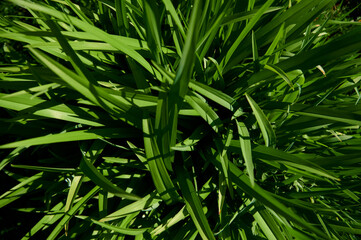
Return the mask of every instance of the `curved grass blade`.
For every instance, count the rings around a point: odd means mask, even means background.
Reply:
[[[160,234],[171,227],[175,224],[186,218],[188,215],[188,211],[186,210],[186,206],[184,206],[172,217],[164,224],[161,225],[156,228],[151,232],[152,236],[155,236]]]
[[[245,95],[254,113],[264,138],[266,147],[267,146],[275,146],[276,140],[276,136],[274,131],[270,123],[267,118],[263,112],[254,100],[246,93]]]
[[[223,18],[222,25],[227,25],[251,19],[257,13],[259,9],[253,9],[253,10],[245,12],[234,14]],[[267,11],[266,9],[263,14],[270,13],[282,9],[282,7],[269,7]]]
[[[207,219],[203,211],[203,206],[202,208],[201,202],[195,190],[191,180],[189,176],[185,170],[182,166],[177,166],[176,170],[177,172],[177,176],[180,186],[181,191],[183,195],[186,204],[186,208],[199,232],[203,240],[215,240],[214,235],[210,227]]]
[[[152,192],[141,199],[128,205],[127,205],[120,209],[114,212],[99,220],[101,222],[116,220],[125,216],[129,214],[141,211],[144,211],[149,208],[153,208],[153,206],[157,206],[162,200],[157,194],[156,192]]]
[[[34,189],[39,187],[39,184],[37,184],[38,180],[39,182],[44,173],[41,172],[27,178],[15,186],[13,187],[8,191],[4,193],[0,196],[0,208],[1,208],[18,199],[28,192],[30,188]]]
[[[169,0],[162,0],[167,10],[171,16],[177,27],[177,30],[180,31],[181,35],[185,38],[186,34],[185,36],[184,28],[180,19],[177,13],[175,7],[174,9],[173,3]]]
[[[92,163],[84,157],[81,161],[79,168],[84,172],[84,174],[100,187],[104,189],[104,190],[112,193],[119,197],[131,200],[138,200],[141,199],[137,196],[133,194],[125,192],[124,190],[118,187],[111,182],[106,178],[94,167]]]
[[[292,167],[302,170],[302,172],[297,174],[306,174],[310,177],[314,177],[319,176],[326,177],[333,180],[340,180],[333,173],[328,171],[316,164],[312,162],[289,153],[269,147],[258,145],[252,149],[254,156],[262,160],[266,160],[270,164],[273,162],[281,163],[286,165]],[[230,147],[230,151],[240,152],[238,149],[240,144],[236,141],[232,141]]]
[[[14,110],[19,112],[19,114],[33,114],[39,116],[73,122],[93,126],[103,126],[103,124],[99,122],[98,116],[94,115],[88,109],[79,107],[62,104],[51,100],[49,101],[43,100],[33,95],[26,93],[21,94],[14,94],[8,95],[4,94],[0,94],[0,106],[5,108]],[[74,110],[79,110],[78,113],[85,113],[79,115],[74,112]]]
[[[46,215],[37,222],[21,239],[21,240],[25,240],[33,238],[34,235],[38,232],[42,230],[44,230],[52,225],[57,221],[63,216],[63,212],[60,212],[63,207],[64,207],[64,203],[60,202],[54,206],[50,211],[46,213]]]
[[[87,203],[100,189],[100,188],[98,185],[91,190],[74,205],[68,212],[64,213],[64,216],[58,224],[50,234],[47,239],[50,240],[55,240],[61,231],[64,227],[66,223],[68,223],[71,218],[75,215],[77,211]]]
[[[24,151],[28,148],[25,147],[18,147],[16,148],[7,155],[0,163],[0,171],[7,165],[13,161],[14,161],[14,159],[18,156]]]
[[[250,137],[248,130],[246,126],[243,122],[239,122],[236,120],[237,127],[239,135],[240,146],[242,151],[242,155],[244,159],[246,167],[247,172],[249,176],[252,187],[254,184],[254,166],[252,156],[252,151]]]
[[[169,204],[177,200],[179,196],[175,189],[175,187],[170,177],[160,153],[158,145],[153,132],[150,119],[143,119],[144,144],[144,147],[148,162],[149,167],[153,181],[159,194],[166,203]]]
[[[218,115],[214,112],[212,108],[195,95],[191,93],[189,95],[185,96],[185,100],[191,105],[193,109],[197,111],[202,118],[210,125],[215,132],[218,132],[219,128],[222,124],[222,123]]]
[[[75,176],[72,181],[71,184],[67,197],[65,208],[64,210],[65,212],[69,211],[69,210],[73,204],[74,201],[81,186],[83,178],[83,176]],[[70,222],[66,223],[64,227],[66,237],[68,235],[69,223]]]
[[[123,129],[119,128],[100,128],[102,129],[97,129],[81,130],[61,133],[43,136],[19,141],[2,145],[0,145],[0,149],[12,148],[23,147],[56,143],[78,141],[87,140],[91,140],[105,138],[126,138],[137,137],[139,133],[134,132],[134,130],[127,128]]]
[[[191,80],[189,84],[189,87],[203,96],[228,109],[232,112],[234,110],[233,106],[235,105],[236,101],[230,96],[226,94],[221,91],[211,87],[202,83]]]
[[[308,230],[315,233],[324,239],[329,239],[328,236],[319,229],[307,222],[306,222],[299,216],[276,199],[268,192],[255,183],[253,187],[248,177],[236,166],[231,162],[229,164],[231,176],[232,181],[241,189],[246,193],[255,198],[260,202],[274,211],[278,213],[287,219],[294,222]],[[220,167],[220,161],[215,162],[216,158],[212,158],[212,160],[217,167]]]
[[[269,60],[270,56],[273,54],[275,49],[280,42],[284,36],[285,27],[285,23],[283,23],[280,28],[277,34],[269,47],[266,52],[264,56],[265,58],[260,61],[261,66],[262,65],[266,65]]]
[[[247,35],[252,29],[254,26],[263,15],[265,11],[269,8],[274,1],[275,0],[268,0],[267,2],[263,4],[263,5],[252,18],[249,23],[247,23],[246,27],[245,27],[237,38],[233,43],[229,50],[227,52],[225,57],[222,61],[221,65],[224,66],[226,66],[231,59],[231,58],[235,51]]]
[[[63,13],[48,7],[44,5],[37,4],[33,2],[30,2],[22,0],[11,0],[11,2],[20,6],[28,8],[32,10],[41,12],[52,16],[57,18],[62,21],[66,22],[70,21],[73,25],[97,37],[110,44],[119,50],[131,57],[151,73],[154,73],[154,71],[149,63],[138,53],[132,49],[128,47],[128,45],[123,44],[111,35],[96,27],[75,17],[68,15],[64,15]]]
[[[103,89],[90,83],[87,79],[76,74],[57,62],[40,51],[36,49],[29,48],[32,53],[46,66],[50,69],[62,79],[66,84],[70,86],[75,90],[80,92],[84,96],[94,103],[102,107],[111,113],[117,116],[127,122],[135,124],[137,126],[139,126],[141,117],[140,116],[140,111],[135,108],[128,100],[119,97],[117,98],[109,94],[105,93]],[[123,113],[127,112],[127,114]]]
[[[18,168],[34,170],[46,172],[50,172],[67,173],[77,173],[78,171],[74,168],[59,168],[47,167],[37,166],[21,165],[17,165],[11,164],[11,167]]]
[[[361,125],[360,114],[356,113],[358,111],[352,112],[354,111],[344,110],[341,108],[337,109],[337,107],[314,106],[307,104],[295,103],[291,105],[288,103],[274,102],[270,102],[265,104],[263,108],[269,110],[273,109],[278,109],[284,111],[289,111],[298,115],[309,116],[315,118],[315,120],[320,118],[322,119],[326,119],[333,122],[341,122],[346,123],[352,125]]]
[[[275,65],[270,64],[266,64],[264,67],[264,68],[269,70],[277,74],[284,80],[286,80],[284,81],[291,87],[293,91],[294,89],[294,87],[292,82],[287,75],[282,69]]]
[[[117,226],[115,226],[102,222],[96,220],[91,218],[89,219],[88,217],[84,216],[78,216],[76,217],[81,219],[88,220],[89,220],[95,224],[101,226],[101,227],[109,230],[115,232],[126,235],[132,236],[136,236],[140,234],[142,234],[148,230],[148,228],[140,228],[136,229],[124,228]]]

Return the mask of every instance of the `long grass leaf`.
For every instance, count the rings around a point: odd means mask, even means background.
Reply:
[[[266,146],[274,146],[276,142],[276,137],[273,129],[270,123],[265,115],[261,109],[255,101],[247,94],[246,93],[246,97],[256,117],[258,123],[262,132],[265,142]]]
[[[239,136],[240,146],[242,150],[242,155],[244,159],[246,168],[250,179],[251,184],[254,185],[254,166],[252,157],[252,153],[251,142],[249,132],[246,126],[243,122],[239,122],[236,120],[237,127]]]
[[[85,196],[80,199],[80,201],[75,204],[69,211],[64,214],[64,216],[58,224],[53,230],[48,237],[49,240],[53,240],[56,239],[56,238],[64,227],[66,223],[70,222],[69,221],[76,213],[82,207],[100,190],[99,186],[96,186],[88,192]]]
[[[100,218],[100,222],[103,222],[115,220],[123,217],[129,214],[136,212],[143,211],[154,206],[159,205],[159,203],[163,200],[154,192],[152,192],[141,199],[125,206],[101,219]]]
[[[187,210],[189,213],[203,240],[204,239],[215,239],[206,217],[203,210],[200,200],[196,193],[193,185],[187,173],[183,168],[179,166],[177,170],[178,179],[180,184],[180,188],[182,192],[186,205]]]
[[[105,190],[109,192],[114,194],[119,197],[131,200],[138,200],[141,199],[137,196],[133,194],[125,192],[124,190],[118,187],[105,177],[91,164],[89,160],[85,159],[85,157],[84,157],[81,162],[79,168],[83,171],[85,175],[91,179],[92,181]]]
[[[11,148],[23,147],[27,147],[37,145],[49,144],[56,143],[77,141],[98,139],[107,138],[124,138],[135,137],[138,135],[132,129],[126,128],[128,129],[110,128],[102,128],[104,129],[99,129],[81,130],[61,133],[49,135],[18,141],[11,143],[0,145],[0,149]]]
[[[227,64],[230,60],[236,49],[241,43],[254,26],[262,16],[266,10],[270,7],[274,0],[268,0],[267,2],[263,4],[263,5],[252,18],[251,20],[242,31],[235,41],[233,43],[229,50],[228,50],[226,55],[223,61],[222,62],[222,66],[226,66]]]

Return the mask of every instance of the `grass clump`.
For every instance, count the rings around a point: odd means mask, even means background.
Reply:
[[[360,198],[360,77],[361,28],[344,15],[335,18],[332,0],[203,1],[110,1],[104,0],[90,1],[88,6],[82,1],[38,1],[10,0],[12,4],[28,10],[28,17],[5,16],[0,19],[0,37],[21,47],[26,57],[6,59],[0,68],[1,144],[0,178],[8,183],[2,186],[0,201],[1,211],[11,211],[15,219],[10,221],[7,215],[1,214],[1,223],[5,226],[0,234],[5,237],[12,235],[24,239],[255,239],[357,239],[361,232],[359,204]]]

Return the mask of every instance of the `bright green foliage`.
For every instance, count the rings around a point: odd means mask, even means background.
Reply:
[[[1,239],[110,239],[339,239],[358,239],[361,234],[360,210],[361,144],[360,70],[361,28],[357,22],[349,22],[346,14],[339,14],[334,0],[260,0],[238,1],[230,0],[164,1],[138,0],[46,1],[8,0],[28,16],[0,16],[0,39],[22,46],[24,57],[19,58],[11,45],[4,45],[8,61],[0,64],[0,130],[3,136],[0,145],[1,210],[11,212],[12,220],[0,211]],[[17,223],[16,232],[10,228]]]

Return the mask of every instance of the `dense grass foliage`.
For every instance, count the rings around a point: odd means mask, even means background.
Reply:
[[[2,239],[194,239],[359,239],[361,235],[360,210],[361,143],[360,70],[361,28],[358,21],[333,0],[251,0],[247,1],[219,0],[176,1],[164,0],[96,0],[92,1],[50,0],[40,1],[12,0],[7,4],[13,4],[22,14],[16,16],[11,13],[0,18],[0,37],[6,45],[0,68],[1,153],[0,172],[0,218]]]

